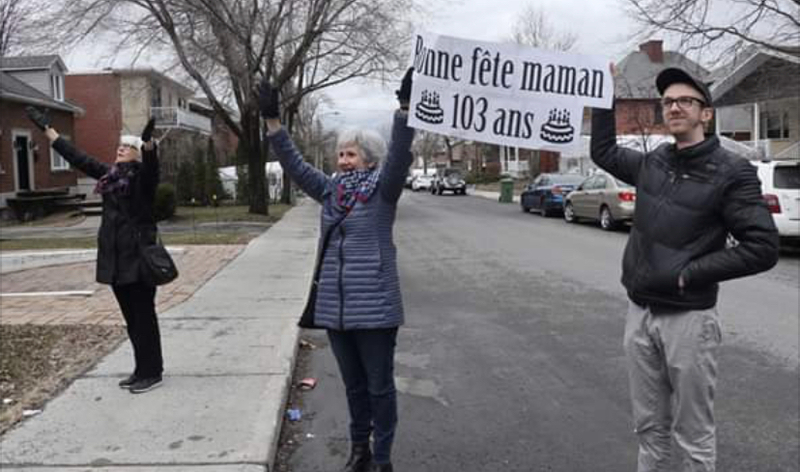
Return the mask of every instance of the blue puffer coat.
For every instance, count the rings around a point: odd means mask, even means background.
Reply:
[[[399,110],[395,115],[388,155],[379,170],[380,177],[374,192],[367,202],[358,202],[333,232],[323,259],[317,263],[321,265],[313,320],[318,327],[337,330],[374,329],[397,327],[403,323],[403,311],[393,236],[393,227],[398,202],[408,170],[413,160],[410,148],[415,131],[406,125],[407,114]],[[332,179],[304,161],[285,130],[281,129],[269,138],[282,166],[303,191],[322,204],[320,252],[324,233],[343,216],[336,208],[336,193]]]

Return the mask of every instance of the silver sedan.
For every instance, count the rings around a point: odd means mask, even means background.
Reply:
[[[599,221],[601,228],[608,231],[617,229],[622,223],[632,221],[635,207],[636,191],[634,187],[606,174],[596,174],[587,178],[573,191],[566,196],[564,207],[564,216],[566,221],[572,223],[576,222],[580,219],[586,219]]]

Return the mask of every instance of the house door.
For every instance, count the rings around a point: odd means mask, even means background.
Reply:
[[[32,190],[31,179],[31,158],[29,145],[30,141],[29,136],[23,135],[15,135],[13,140],[14,144],[14,160],[16,171],[16,191],[28,190]]]

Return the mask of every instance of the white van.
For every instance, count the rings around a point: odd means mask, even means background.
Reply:
[[[800,160],[796,159],[784,160],[757,161],[752,163],[757,167],[758,176],[761,181],[764,198],[771,212],[781,238],[800,240]]]

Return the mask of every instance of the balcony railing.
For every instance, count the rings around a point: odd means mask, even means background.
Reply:
[[[788,139],[762,139],[758,141],[741,141],[740,143],[745,145],[755,150],[759,158],[778,159],[796,158],[800,152],[798,146],[798,142]]]
[[[156,126],[163,128],[180,128],[199,132],[205,134],[211,134],[211,122],[210,118],[175,107],[151,107],[151,116],[156,119]]]

